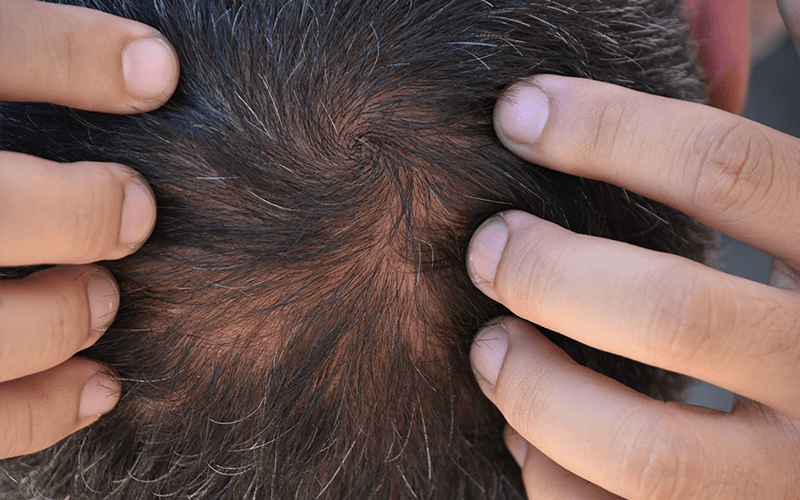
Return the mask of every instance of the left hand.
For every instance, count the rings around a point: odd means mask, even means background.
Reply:
[[[471,359],[483,391],[505,415],[511,427],[506,441],[520,465],[531,498],[619,498],[648,500],[773,499],[797,498],[800,487],[800,292],[800,166],[800,140],[711,107],[648,95],[598,82],[545,75],[511,88],[517,98],[499,102],[495,111],[500,136],[512,151],[537,164],[618,185],[674,207],[719,230],[774,255],[771,287],[737,278],[674,255],[663,254],[614,241],[576,234],[523,212],[509,211],[488,220],[475,234],[469,248],[469,271],[478,288],[519,316],[601,350],[702,379],[742,395],[730,414],[684,404],[658,402],[577,364],[528,323],[512,317],[483,329],[472,348]]]
[[[93,423],[117,404],[120,384],[109,368],[75,354],[96,342],[115,317],[119,302],[119,289],[110,272],[88,262],[121,258],[134,252],[147,239],[156,221],[156,202],[150,186],[130,168],[118,164],[94,162],[60,163],[9,151],[0,151],[0,267],[60,264],[21,279],[0,281],[0,460],[38,451]],[[106,113],[137,113],[155,109],[169,98],[178,83],[179,65],[174,49],[151,27],[90,9],[28,0],[0,0],[0,100],[41,101]]]

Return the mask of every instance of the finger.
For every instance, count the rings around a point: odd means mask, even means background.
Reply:
[[[495,127],[504,144],[515,153],[530,161],[568,173],[609,182],[670,205],[725,233],[793,263],[800,263],[800,248],[794,242],[800,240],[800,197],[796,193],[800,180],[800,140],[747,120],[707,106],[657,97],[594,81],[544,75],[511,87],[495,106]]]
[[[749,12],[748,0],[691,0],[686,3],[694,37],[698,44],[698,56],[707,76],[711,105],[732,113],[741,113],[746,95],[750,61]]]
[[[504,433],[504,438],[507,446],[522,470],[523,479],[529,498],[534,498],[538,500],[621,500],[618,496],[610,493],[563,468],[531,445],[521,436],[509,426]]]
[[[471,350],[471,361],[482,390],[503,413],[512,427],[537,449],[566,470],[610,492],[631,500],[718,498],[734,499],[765,498],[782,498],[797,491],[800,468],[796,460],[800,439],[796,428],[765,412],[762,407],[744,408],[735,415],[678,403],[665,403],[653,400],[576,363],[530,325],[516,318],[507,318],[480,332]],[[766,470],[776,475],[767,482],[758,476]]]
[[[17,153],[0,152],[0,228],[0,265],[9,266],[49,263],[80,264],[107,259],[116,259],[131,253],[142,244],[151,232],[155,223],[155,198],[147,183],[131,170],[120,165],[85,162],[61,164]]]
[[[726,274],[677,256],[657,252],[614,241],[572,233],[556,225],[522,212],[510,211],[489,220],[476,232],[468,250],[469,271],[479,288],[490,297],[504,304],[518,316],[596,348],[707,381],[800,418],[800,298],[797,294]]]
[[[120,384],[108,377],[96,363],[80,358],[72,358],[60,365],[44,372],[0,384],[0,459],[32,453],[51,446],[65,437],[94,422],[101,415],[111,410],[119,400]]]
[[[115,113],[132,113],[154,109],[166,101],[177,86],[179,70],[177,55],[172,47],[157,31],[143,24],[85,8],[57,5],[30,0],[5,0],[0,3],[0,100],[49,102],[88,110]]]
[[[781,259],[772,259],[769,273],[768,284],[772,287],[780,288],[786,290],[800,290],[800,272]]]
[[[778,8],[794,43],[796,49],[800,54],[800,1],[796,0],[778,0]]]
[[[99,267],[80,266],[53,267],[22,279],[2,281],[0,292],[0,381],[5,381],[45,370],[61,363],[79,351],[92,345],[112,323],[119,304],[119,293],[116,283],[109,272]]]

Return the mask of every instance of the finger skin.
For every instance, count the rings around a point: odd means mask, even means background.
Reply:
[[[529,498],[539,500],[621,500],[618,496],[610,493],[561,467],[528,443],[514,430],[509,426],[504,434],[504,439],[509,449],[516,446],[524,456],[523,460],[516,459],[522,470],[522,476]]]
[[[711,105],[732,113],[741,113],[746,97],[750,63],[750,42],[749,9],[748,0],[690,0],[686,2],[693,35],[699,46],[698,54],[701,64],[707,75]]]
[[[780,259],[772,259],[770,269],[768,284],[772,287],[796,291],[800,290],[800,272],[795,268]]]
[[[30,0],[3,0],[0,4],[0,100],[49,102],[88,110],[115,113],[136,113],[155,109],[167,100],[177,85],[179,70],[177,55],[172,47],[152,28],[143,24],[85,8],[58,5]],[[125,52],[134,41],[153,38],[152,52],[137,54]],[[125,77],[126,71],[130,71],[132,61],[136,69],[144,56],[149,61],[144,68],[148,75],[133,70],[134,79],[128,84]],[[142,86],[140,78],[148,78],[149,85]]]
[[[119,384],[106,376],[100,366],[93,362],[82,358],[72,358],[51,369],[34,375],[0,384],[0,459],[32,453],[44,449],[97,420],[100,414],[110,411],[119,399]],[[94,378],[100,373],[100,378]]]
[[[95,342],[112,322],[119,304],[119,292],[111,274],[102,268],[91,266],[61,266],[38,272],[22,279],[3,281],[0,291],[0,382],[10,380],[42,371],[58,365]]]
[[[728,275],[680,257],[652,251],[619,242],[577,234],[523,212],[511,211],[502,213],[501,220],[508,229],[508,238],[492,281],[481,280],[474,256],[491,242],[483,239],[483,225],[475,234],[468,250],[470,273],[479,288],[491,298],[502,303],[518,316],[596,348],[704,380],[759,401],[791,416],[800,417],[800,300],[797,294]]]
[[[683,404],[655,401],[599,374],[577,364],[530,325],[517,318],[506,318],[489,331],[482,331],[472,347],[471,358],[481,388],[519,434],[560,467],[609,492],[630,500],[717,499],[792,498],[800,486],[800,466],[796,459],[800,450],[800,435],[795,424],[770,412],[760,405],[739,408],[731,414]],[[493,385],[483,374],[487,365],[480,358],[491,345],[486,336],[495,335],[499,324],[508,336],[508,347]]]
[[[17,153],[0,151],[0,265],[9,266],[40,264],[81,264],[124,257],[137,249],[151,233],[155,223],[155,198],[149,185],[131,169],[120,165],[88,162],[61,164]]]
[[[800,2],[797,0],[778,0],[777,5],[778,3],[779,10],[794,43],[796,50],[800,51]]]
[[[706,106],[658,97],[603,83],[579,79],[542,75],[510,87],[495,106],[495,127],[499,137],[508,148],[525,159],[556,170],[612,183],[674,207],[712,227],[795,264],[800,263],[800,247],[794,244],[800,238],[800,154],[800,140],[737,116]]]

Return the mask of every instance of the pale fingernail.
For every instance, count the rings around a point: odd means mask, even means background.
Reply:
[[[483,282],[491,283],[494,281],[498,264],[508,240],[508,229],[501,213],[485,221],[478,229],[473,236],[468,253],[468,269],[472,278],[476,283]]]
[[[527,84],[519,84],[510,91],[509,95],[498,100],[495,114],[499,131],[506,139],[519,144],[531,144],[536,141],[541,134],[549,115],[549,102],[545,94],[537,87]]]
[[[91,330],[103,332],[110,326],[114,319],[118,304],[119,298],[116,285],[103,273],[96,272],[88,278],[87,290],[90,308],[91,318]]]
[[[155,220],[155,208],[153,198],[150,191],[141,180],[134,178],[125,187],[125,197],[123,205],[120,233],[120,242],[134,248],[138,248],[150,234]]]
[[[473,369],[479,376],[490,384],[495,385],[498,375],[503,363],[508,346],[508,335],[502,323],[485,326],[476,336],[471,351],[471,361]]]
[[[176,69],[176,60],[171,48],[165,41],[157,37],[137,39],[129,43],[122,52],[122,63],[123,73],[128,90],[133,96],[143,100],[153,100],[166,95],[167,91],[170,90]]]
[[[517,464],[521,467],[523,467],[527,453],[528,447],[528,442],[512,428],[509,425],[504,432],[504,440],[507,448]]]
[[[120,389],[113,381],[103,374],[97,373],[88,380],[82,392],[80,404],[79,417],[84,418],[101,415],[106,413],[113,409],[120,397]]]

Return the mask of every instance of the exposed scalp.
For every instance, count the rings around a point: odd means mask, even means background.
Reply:
[[[109,265],[117,274],[124,298],[117,322],[86,355],[110,364],[121,374],[124,395],[116,411],[87,430],[38,455],[2,463],[0,488],[30,495],[142,499],[165,494],[181,498],[522,498],[519,475],[499,436],[504,423],[477,391],[465,355],[479,324],[502,311],[471,286],[463,261],[470,233],[491,213],[516,206],[579,231],[702,259],[708,248],[708,232],[683,215],[615,188],[550,172],[511,156],[491,132],[491,105],[504,86],[539,70],[602,79],[669,96],[701,100],[704,92],[677,1],[580,2],[347,0],[274,1],[206,0],[75,0],[156,26],[177,47],[183,75],[173,99],[153,114],[119,118],[34,105],[1,107],[3,146],[61,160],[123,161],[145,174],[159,199],[159,220],[151,241],[131,258]],[[672,376],[554,339],[579,361],[655,395],[672,389]]]

